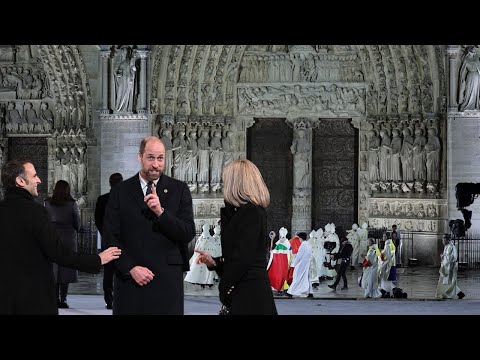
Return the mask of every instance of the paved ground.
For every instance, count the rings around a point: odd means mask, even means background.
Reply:
[[[363,299],[363,290],[359,288],[356,281],[360,273],[360,270],[348,271],[349,289],[333,291],[326,286],[333,281],[323,282],[313,293],[314,299],[286,298],[282,296],[276,296],[277,311],[282,315],[441,315],[480,315],[480,270],[472,270],[460,272],[458,276],[460,289],[467,294],[463,300],[435,300],[434,296],[438,277],[438,268],[432,267],[411,267],[399,269],[398,286],[408,293],[408,299]],[[104,307],[102,287],[102,275],[93,275],[81,273],[79,282],[71,285],[68,298],[70,309],[60,309],[60,315],[108,315],[112,312]],[[215,315],[220,307],[216,285],[210,288],[185,283],[185,315]]]

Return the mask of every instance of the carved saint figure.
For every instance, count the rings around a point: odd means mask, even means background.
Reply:
[[[369,146],[369,154],[368,152],[369,160],[369,175],[370,181],[377,181],[380,179],[379,174],[379,159],[380,139],[377,134],[376,130],[372,129],[369,133],[370,137]]]
[[[413,181],[412,157],[413,151],[413,144],[414,140],[411,134],[411,130],[407,127],[403,129],[403,135],[404,135],[403,139],[402,148],[400,153],[402,166],[402,175],[404,181]]]
[[[303,189],[307,188],[309,185],[309,175],[310,171],[309,156],[309,144],[305,136],[305,130],[300,128],[297,132],[297,139],[294,139],[291,148],[291,152],[294,156],[294,183],[296,188]]]
[[[437,135],[437,129],[433,127],[428,129],[428,140],[425,146],[426,160],[426,175],[427,181],[439,181],[440,157],[440,141]]]
[[[134,98],[134,88],[136,69],[134,57],[132,55],[132,49],[129,47],[121,47],[119,56],[120,60],[114,70],[115,88],[115,111],[132,111]]]
[[[469,46],[463,58],[459,74],[459,95],[458,97],[459,111],[470,110],[476,110],[480,108],[480,64],[474,46]]]

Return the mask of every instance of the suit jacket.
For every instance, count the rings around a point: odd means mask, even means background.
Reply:
[[[2,267],[0,274],[0,314],[20,314],[57,315],[58,311],[52,262],[65,266],[88,272],[97,273],[101,270],[101,261],[99,255],[81,255],[66,249],[49,219],[46,209],[41,204],[36,202],[28,191],[20,188],[7,189],[5,200],[0,203],[0,226],[2,234],[0,238],[0,263]]]
[[[101,236],[102,236],[102,248],[104,248],[103,239],[103,227],[104,219],[106,208],[110,194],[111,193],[105,193],[107,194],[100,195],[97,199],[94,217],[96,226],[99,231]]]
[[[112,188],[110,194],[104,219],[104,237],[108,246],[119,246],[122,250],[122,255],[115,263],[115,271],[113,314],[184,314],[183,271],[189,270],[188,243],[194,239],[195,233],[191,192],[184,182],[162,175],[157,184],[157,193],[164,211],[159,218],[145,204],[138,173]],[[138,265],[149,268],[155,275],[153,280],[145,286],[140,286],[131,278],[129,270]]]

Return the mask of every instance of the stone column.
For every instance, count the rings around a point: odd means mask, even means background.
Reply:
[[[449,88],[450,92],[449,93],[449,108],[455,108],[457,111],[458,103],[458,98],[457,94],[458,84],[458,74],[457,61],[456,61],[459,51],[458,47],[448,46],[447,51],[449,62],[449,83],[450,81]]]
[[[113,54],[113,56],[109,58],[110,64],[109,78],[110,80],[110,104],[109,108],[114,112],[115,112],[115,87],[114,68],[114,60],[115,54]]]
[[[101,113],[106,114],[108,114],[108,83],[109,79],[108,72],[108,62],[110,51],[108,50],[102,50],[101,52],[100,50],[101,64],[101,82],[102,86],[101,90],[102,92],[102,96]]]
[[[140,113],[147,113],[146,98],[146,85],[147,63],[147,58],[150,52],[146,50],[137,50],[136,52],[140,60],[140,75],[139,92],[137,110]]]
[[[291,151],[293,155],[293,177],[292,222],[291,227],[292,231],[292,235],[302,231],[309,233],[311,231],[312,197],[312,128],[315,123],[313,119],[298,118],[296,119],[287,119],[287,122],[291,124],[294,132],[293,137],[293,141],[291,147]]]

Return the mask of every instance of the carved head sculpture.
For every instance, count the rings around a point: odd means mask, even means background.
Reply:
[[[428,130],[428,135],[433,137],[436,136],[437,136],[437,129],[434,127],[430,127]]]

